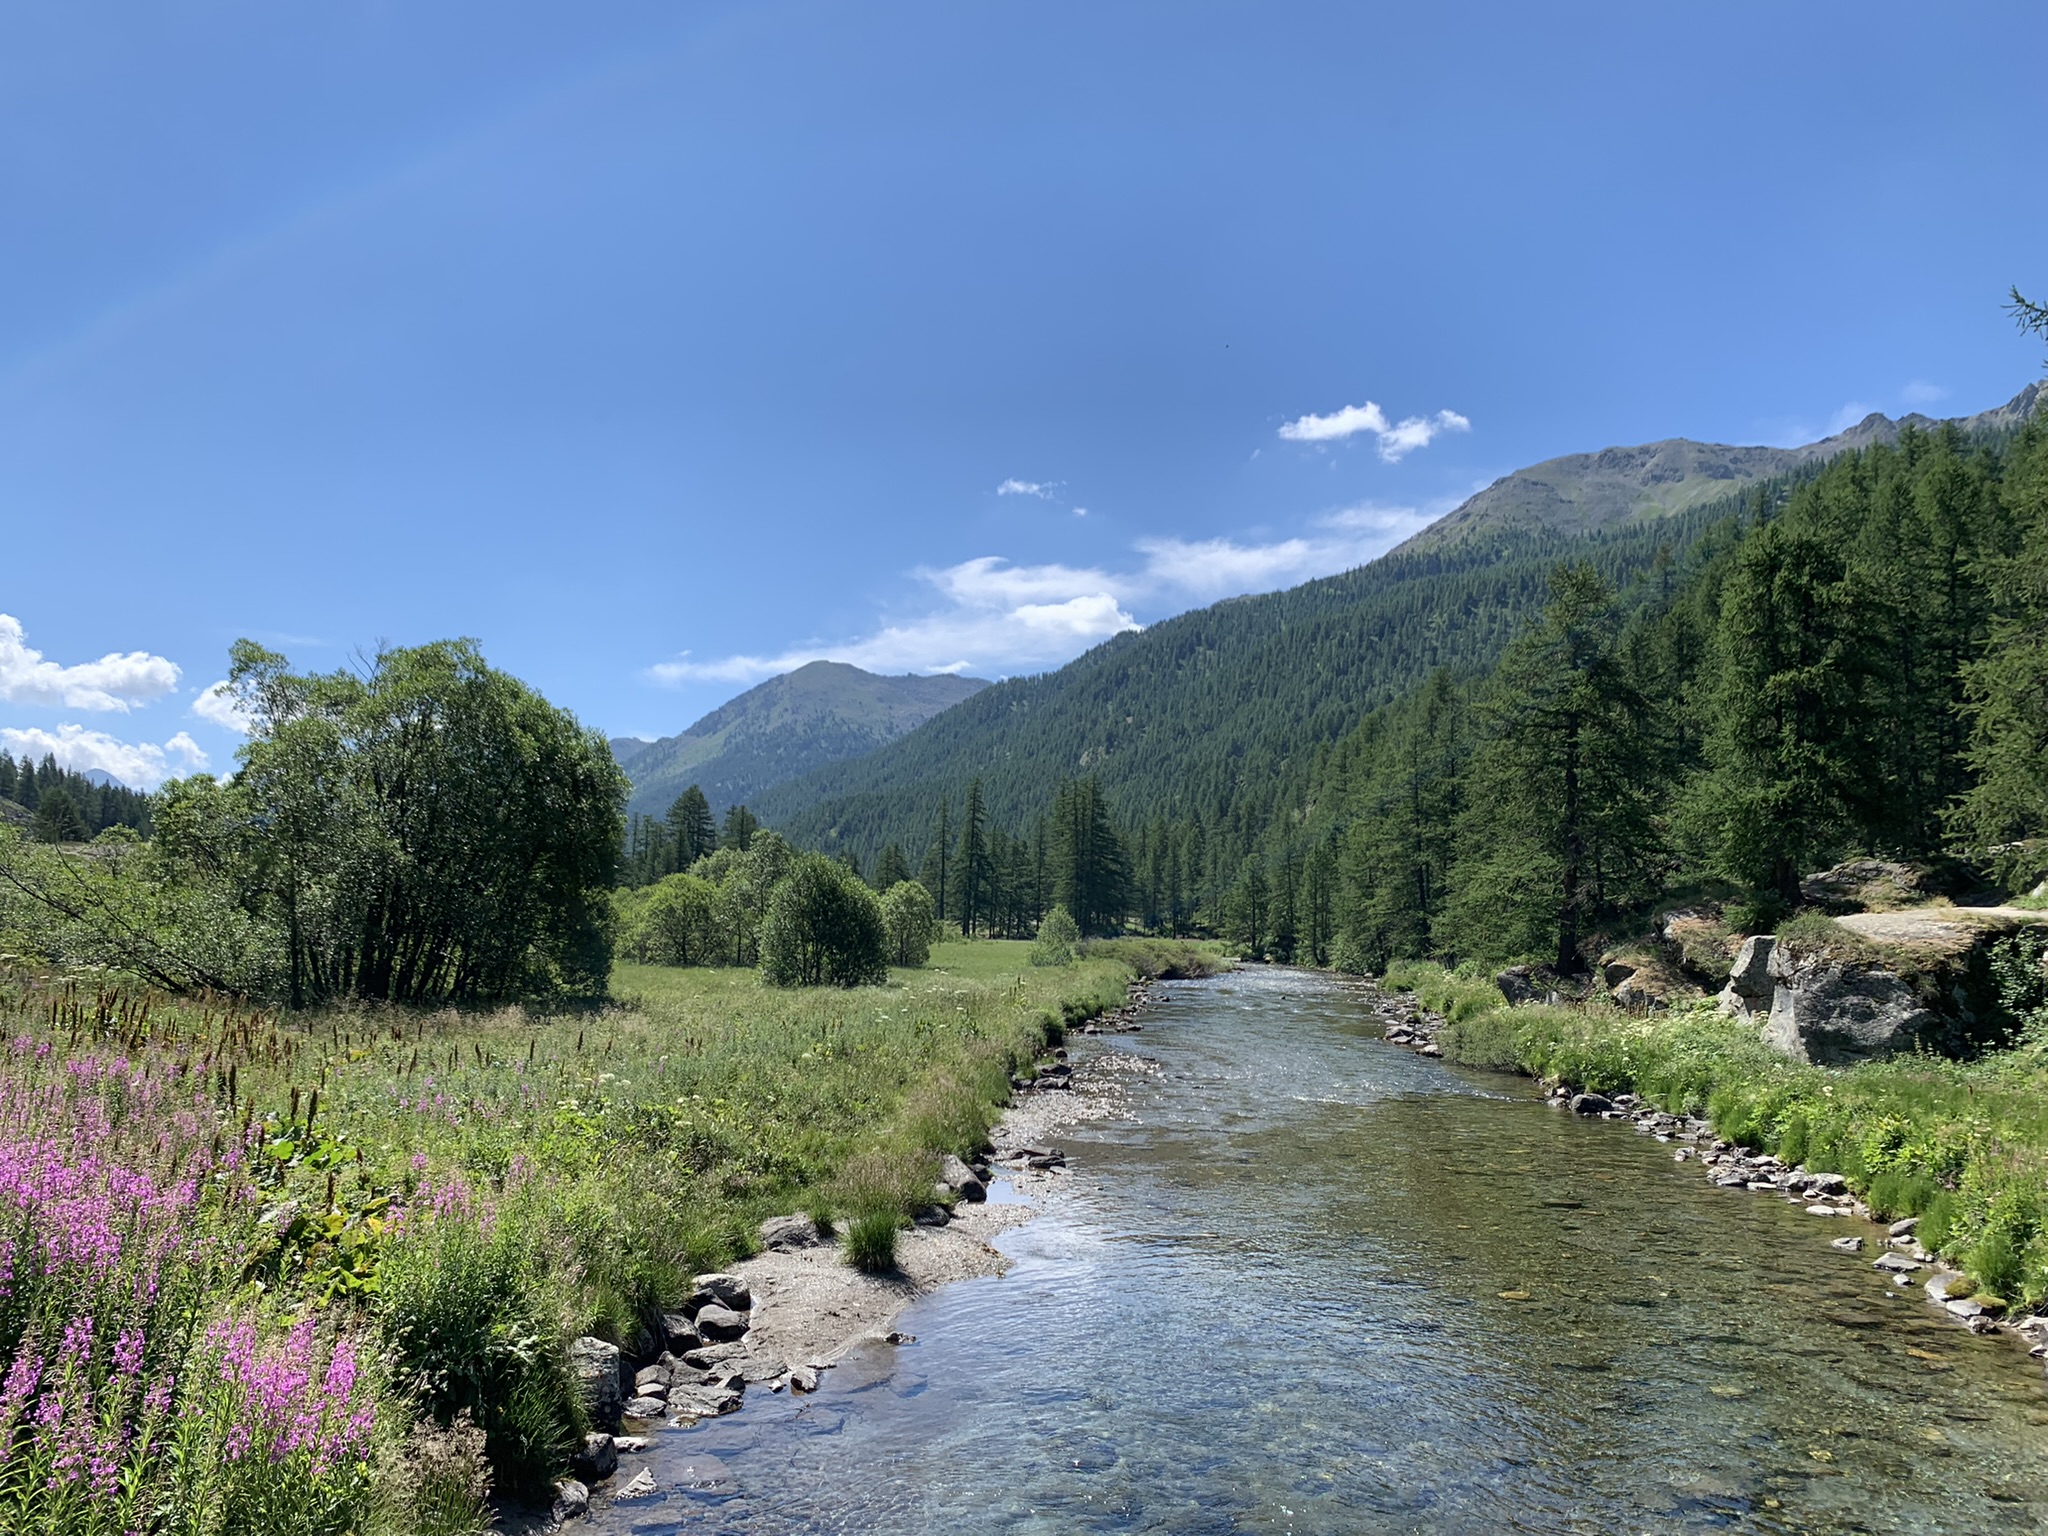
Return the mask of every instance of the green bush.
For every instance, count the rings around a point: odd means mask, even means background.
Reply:
[[[883,909],[877,896],[847,867],[815,853],[796,858],[789,872],[772,890],[760,933],[761,968],[764,978],[776,986],[852,986],[885,982],[889,963]]]
[[[865,1272],[874,1273],[886,1272],[895,1268],[897,1239],[900,1221],[895,1213],[887,1210],[872,1210],[853,1219],[845,1229],[844,1244],[848,1264]]]
[[[1077,957],[1080,935],[1074,919],[1063,906],[1055,905],[1042,917],[1030,954],[1030,963],[1035,966],[1054,967],[1071,965]]]

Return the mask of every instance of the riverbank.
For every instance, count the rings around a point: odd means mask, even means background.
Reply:
[[[1758,1042],[1755,1030],[1700,1002],[1642,1018],[1596,1007],[1489,1004],[1481,988],[1429,966],[1398,972],[1415,990],[1367,992],[1391,1042],[1460,1064],[1519,1073],[1543,1084],[1552,1107],[1580,1116],[1620,1122],[1673,1147],[1674,1161],[1694,1163],[1717,1188],[1772,1195],[1829,1224],[1829,1242],[1846,1253],[1872,1254],[1871,1267],[1900,1289],[1919,1288],[1928,1301],[1975,1333],[2008,1331],[2037,1357],[2048,1356],[2048,1318],[2036,1314],[2048,1282],[2042,1223],[2042,1067],[2026,1052],[1968,1064],[1913,1058],[1837,1070],[1789,1062]]]
[[[700,1276],[688,1315],[671,1318],[673,1348],[650,1360],[623,1360],[611,1368],[631,1373],[633,1397],[622,1384],[624,1434],[593,1433],[547,1517],[515,1516],[502,1527],[509,1532],[551,1529],[656,1495],[674,1464],[665,1438],[742,1408],[747,1391],[811,1393],[849,1351],[864,1345],[913,1342],[892,1327],[905,1306],[957,1281],[1001,1275],[1010,1263],[993,1245],[997,1236],[1035,1216],[1045,1187],[1065,1176],[1065,1158],[1052,1144],[1070,1126],[1123,1115],[1135,1058],[1096,1054],[1076,1069],[1064,1046],[1055,1046],[1013,1078],[1010,1100],[979,1149],[941,1161],[939,1184],[896,1241],[894,1265],[871,1272],[851,1265],[841,1244],[807,1215],[777,1216],[760,1224],[760,1251],[720,1274]],[[1075,1033],[1098,1035],[1141,1030],[1140,1014],[1155,995],[1150,975],[1137,974],[1119,1007],[1069,1019]],[[731,1303],[714,1339],[702,1327],[703,1307]],[[1152,956],[1118,957],[1154,973],[1203,967],[1154,963]]]

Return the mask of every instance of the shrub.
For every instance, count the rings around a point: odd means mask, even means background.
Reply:
[[[888,957],[882,906],[875,894],[850,869],[818,854],[797,857],[787,875],[774,887],[760,931],[761,971],[768,981],[777,986],[814,986],[828,983],[844,987],[886,981]]]
[[[1071,965],[1076,958],[1080,937],[1077,923],[1064,906],[1054,905],[1041,920],[1030,954],[1031,965],[1043,967]]]
[[[930,948],[940,932],[934,901],[927,889],[916,880],[905,880],[893,885],[881,898],[881,912],[891,964],[901,967],[921,967],[928,963]]]

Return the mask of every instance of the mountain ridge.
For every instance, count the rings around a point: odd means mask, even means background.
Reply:
[[[1669,516],[1723,496],[1741,486],[1788,473],[1876,443],[1894,443],[1907,427],[1930,431],[1945,421],[1914,412],[1895,419],[1874,411],[1842,432],[1793,448],[1710,443],[1681,438],[1554,457],[1503,476],[1389,553],[1429,550],[1506,527],[1539,526],[1582,534],[1632,519]],[[2014,429],[2038,408],[2048,389],[2032,382],[2006,403],[1963,418],[1946,418],[1968,434]]]
[[[677,735],[653,741],[613,737],[612,754],[633,784],[628,813],[658,815],[692,782],[701,785],[716,815],[732,804],[747,803],[772,786],[834,762],[875,751],[989,685],[984,680],[947,674],[883,676],[841,662],[815,661],[757,685],[712,710]]]

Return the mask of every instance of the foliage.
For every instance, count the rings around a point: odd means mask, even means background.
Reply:
[[[799,855],[788,874],[773,889],[761,931],[761,969],[765,978],[777,986],[854,986],[886,980],[889,944],[882,905],[868,886],[843,866],[819,854]]]
[[[47,752],[39,765],[26,755],[17,761],[0,752],[0,802],[10,802],[33,815],[31,823],[41,841],[87,841],[111,827],[124,827],[146,835],[151,827],[149,795],[114,782],[96,783],[84,774],[61,767]]]
[[[915,880],[902,879],[887,887],[881,898],[881,913],[885,935],[885,945],[890,964],[899,967],[920,967],[927,963],[931,947],[938,940],[939,928],[934,902],[929,892]]]
[[[1079,929],[1072,917],[1063,906],[1054,905],[1040,922],[1037,936],[1031,947],[1030,961],[1033,966],[1054,967],[1070,965],[1075,961],[1081,937]]]

